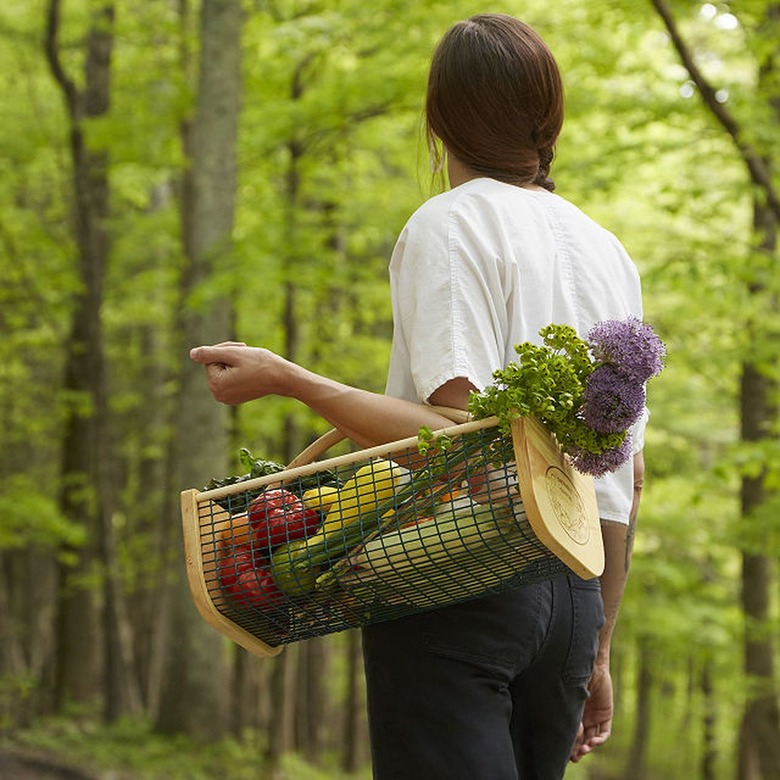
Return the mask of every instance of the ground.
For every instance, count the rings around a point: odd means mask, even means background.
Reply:
[[[86,772],[80,769],[62,764],[58,759],[42,755],[12,750],[0,750],[0,780],[98,780],[98,776]]]

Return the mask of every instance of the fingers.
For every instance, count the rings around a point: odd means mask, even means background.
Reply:
[[[586,740],[579,744],[575,744],[570,756],[570,760],[572,763],[576,763],[593,751],[593,750],[601,745],[606,739],[599,742]]]
[[[205,364],[208,362],[207,357],[208,347],[198,347],[190,350],[190,357],[194,362],[199,363]]]
[[[236,348],[246,347],[245,342],[239,342],[227,341],[211,346],[202,346],[196,347],[190,350],[190,357],[194,362],[206,365],[215,363],[219,363],[229,365],[234,357]]]
[[[611,728],[609,723],[598,724],[585,728],[581,725],[571,752],[570,759],[571,763],[576,763],[595,749],[605,743],[611,735]]]
[[[605,723],[601,724],[596,724],[584,729],[583,743],[588,744],[595,747],[602,744],[607,741],[611,734],[611,728],[609,723]]]

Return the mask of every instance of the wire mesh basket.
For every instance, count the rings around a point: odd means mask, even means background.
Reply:
[[[244,648],[260,656],[276,655],[286,644],[468,600],[505,589],[553,577],[568,567],[586,579],[600,575],[605,562],[592,479],[575,471],[545,428],[531,417],[513,422],[511,439],[501,435],[495,418],[458,424],[436,433],[430,450],[421,454],[418,436],[351,454],[315,461],[342,436],[333,430],[297,457],[284,471],[208,491],[188,490],[181,494],[185,551],[190,588],[197,608],[208,623]]]

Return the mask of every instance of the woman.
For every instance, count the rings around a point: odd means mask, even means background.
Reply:
[[[394,333],[386,395],[371,394],[313,373],[268,351],[235,343],[193,349],[191,358],[205,365],[211,390],[218,401],[234,405],[273,393],[299,399],[363,447],[415,435],[421,426],[444,427],[450,423],[431,409],[431,404],[466,409],[469,393],[490,384],[493,371],[513,360],[515,343],[538,340],[538,329],[553,322],[574,325],[582,335],[598,321],[642,315],[640,284],[635,267],[617,240],[553,192],[550,167],[563,119],[563,88],[555,59],[538,35],[524,23],[506,15],[482,14],[455,25],[437,46],[429,75],[426,116],[434,166],[445,156],[451,190],[428,200],[409,220],[398,240],[390,264]],[[568,759],[577,760],[608,738],[613,711],[608,649],[625,580],[642,470],[640,451],[632,464],[596,482],[608,564],[601,581],[585,582],[571,574],[490,597],[363,629],[373,767],[377,780],[543,780],[563,777]]]

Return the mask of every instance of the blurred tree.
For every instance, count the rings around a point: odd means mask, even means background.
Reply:
[[[110,108],[114,10],[112,1],[94,6],[84,42],[84,87],[80,87],[63,66],[60,43],[60,0],[49,0],[44,51],[52,74],[62,93],[69,121],[73,197],[73,230],[79,258],[80,291],[75,295],[63,388],[71,401],[63,441],[60,504],[64,516],[87,527],[87,544],[62,556],[58,591],[55,701],[60,710],[71,700],[84,703],[94,699],[99,688],[95,670],[103,668],[106,718],[114,720],[135,702],[120,632],[121,592],[117,584],[108,465],[108,403],[105,364],[104,332],[101,313],[110,240],[108,221],[110,210],[109,158],[106,150],[89,139],[89,121],[106,115]],[[103,632],[95,631],[96,611],[95,590],[83,584],[97,571],[102,574]],[[97,663],[101,646],[104,650],[103,664]]]
[[[741,472],[741,510],[743,527],[742,572],[742,606],[745,620],[744,667],[749,683],[740,733],[739,756],[739,780],[780,777],[780,713],[775,675],[774,647],[768,630],[774,565],[778,550],[767,549],[759,540],[766,539],[766,507],[775,508],[777,463],[771,462],[761,445],[778,437],[778,364],[776,351],[778,331],[777,235],[780,222],[780,199],[772,175],[778,161],[776,140],[780,129],[780,74],[777,64],[780,53],[780,5],[774,2],[757,3],[748,8],[742,21],[754,60],[755,77],[753,92],[759,109],[747,118],[753,121],[748,127],[727,105],[727,99],[710,82],[698,64],[695,50],[685,39],[665,0],[652,0],[683,63],[708,110],[736,145],[753,185],[753,227],[756,246],[740,276],[747,289],[749,305],[742,322],[747,339],[742,360],[739,403],[742,442],[755,453],[750,462]]]
[[[202,368],[185,359],[188,346],[228,340],[233,334],[233,310],[228,298],[210,289],[217,269],[223,269],[230,256],[236,193],[236,148],[242,89],[241,58],[242,5],[238,0],[203,0],[200,8],[198,74],[194,113],[183,129],[183,142],[187,161],[182,188],[182,238],[186,262],[181,281],[182,306],[179,327],[182,365],[172,448],[171,483],[180,487],[205,484],[212,475],[227,473],[228,416],[226,408],[214,402],[203,379]],[[158,728],[165,733],[185,732],[216,740],[228,731],[228,679],[224,646],[218,635],[201,621],[192,603],[183,567],[180,563],[173,578],[166,663],[157,722]],[[177,522],[179,511],[178,504],[170,506],[170,522]],[[187,2],[180,3],[182,13],[188,12]]]

